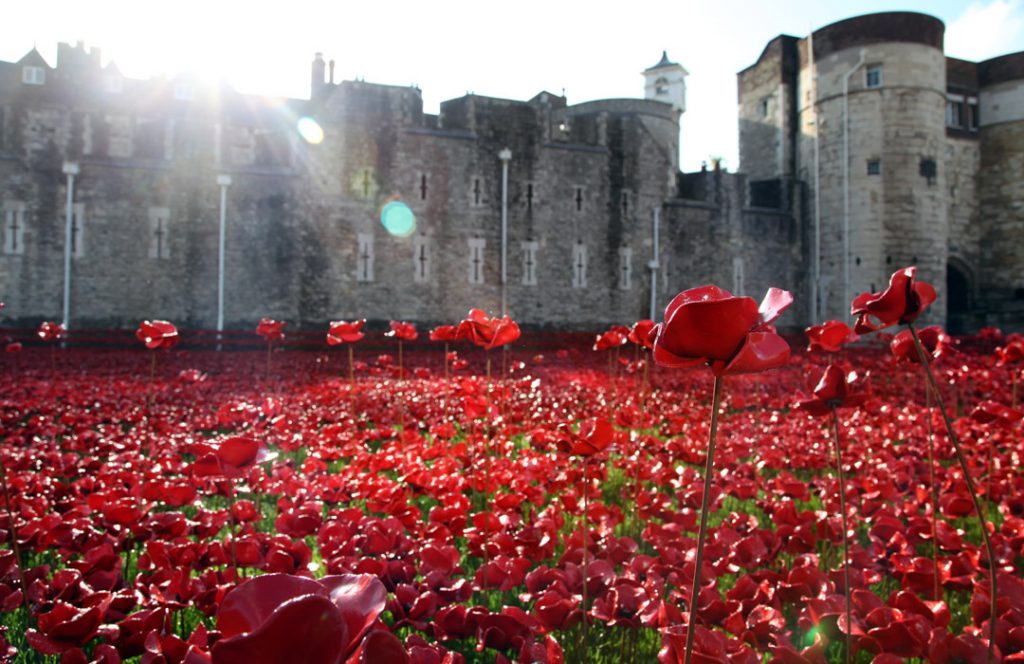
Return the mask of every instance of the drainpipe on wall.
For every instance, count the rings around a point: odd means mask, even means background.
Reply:
[[[865,50],[861,49],[857,63],[843,77],[843,164],[844,194],[843,231],[844,307],[851,302],[850,287],[850,240],[849,217],[849,114],[848,103],[849,81],[853,74],[865,64]]]
[[[652,259],[648,264],[651,274],[650,320],[656,320],[657,310],[657,278],[659,267],[659,238],[660,206],[653,209],[653,242]]]

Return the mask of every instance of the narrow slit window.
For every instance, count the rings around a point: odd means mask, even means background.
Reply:
[[[431,273],[431,256],[430,247],[426,238],[422,236],[416,236],[413,241],[414,283],[428,283]]]
[[[522,284],[528,286],[537,286],[537,253],[539,244],[535,241],[528,241],[521,243],[522,251]]]
[[[585,288],[587,285],[587,247],[582,242],[578,242],[573,246],[572,257],[572,275],[573,273],[572,284],[573,288]]]
[[[357,257],[356,280],[360,282],[372,282],[374,279],[374,236],[370,233],[359,233],[357,237],[358,249]]]
[[[632,249],[628,247],[619,247],[619,256],[618,285],[620,290],[629,290],[631,287],[632,265]]]
[[[24,254],[25,244],[24,238],[25,226],[25,208],[23,203],[9,203],[5,206],[4,215],[4,254],[11,255],[19,255]]]
[[[479,238],[471,238],[468,240],[469,252],[468,275],[470,285],[481,285],[485,283],[484,276],[484,251],[486,244],[486,240]]]
[[[170,257],[169,228],[169,209],[162,207],[150,207],[148,213],[150,232],[149,257],[156,259],[166,259]]]
[[[420,175],[419,190],[420,196],[420,200],[426,200],[427,198],[428,187],[427,180],[427,175],[424,173]]]
[[[573,200],[576,212],[581,212],[583,208],[584,196],[584,192],[582,187],[576,187]]]

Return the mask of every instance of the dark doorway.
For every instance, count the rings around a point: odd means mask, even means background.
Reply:
[[[968,316],[971,306],[971,297],[969,281],[963,271],[953,264],[947,264],[946,288],[948,320],[947,331],[952,334],[962,334],[967,331],[968,321]]]

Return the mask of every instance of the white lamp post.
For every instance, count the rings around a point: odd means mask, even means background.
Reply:
[[[507,147],[498,152],[498,156],[502,163],[501,233],[501,316],[505,317],[507,308],[507,254],[508,180],[508,168],[512,155],[511,150]]]
[[[657,320],[657,281],[658,271],[660,267],[659,258],[659,237],[660,207],[654,207],[653,212],[652,259],[649,261],[648,266],[651,272],[650,320]]]
[[[219,174],[216,180],[221,189],[220,196],[219,250],[218,259],[218,299],[217,322],[218,340],[220,339],[224,326],[224,297],[225,251],[226,211],[226,202],[227,188],[232,182],[230,175]]]
[[[63,173],[67,176],[66,197],[66,214],[65,235],[64,268],[63,315],[62,325],[66,331],[69,326],[72,246],[73,218],[74,178],[81,171],[77,163],[68,161],[63,164]]]

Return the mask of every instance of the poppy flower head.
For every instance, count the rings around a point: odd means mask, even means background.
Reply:
[[[191,447],[197,458],[192,467],[193,474],[202,477],[240,477],[251,467],[276,458],[277,454],[269,451],[260,441],[246,436],[233,436],[215,441],[205,441]]]
[[[441,325],[431,330],[429,334],[429,339],[432,341],[447,342],[459,340],[458,331],[459,333],[459,326],[455,325]]]
[[[895,325],[912,323],[936,298],[936,291],[930,284],[915,280],[916,267],[911,266],[895,272],[891,277],[889,287],[882,293],[863,293],[852,300],[851,315],[858,317],[853,330],[859,334],[864,334]]]
[[[329,328],[327,335],[327,343],[330,345],[339,345],[343,343],[353,343],[359,341],[365,336],[362,329],[367,320],[363,319],[351,322],[341,321],[331,322]]]
[[[159,349],[169,349],[176,345],[180,339],[178,333],[177,328],[170,322],[159,320],[145,321],[141,322],[135,336],[146,345],[147,348],[152,350]]]
[[[573,432],[570,426],[566,424],[560,425],[558,431],[558,445],[565,451],[572,455],[588,457],[601,452],[608,448],[614,441],[615,431],[611,422],[605,419],[591,418],[580,423],[578,432]]]
[[[324,577],[316,580],[288,574],[267,574],[246,580],[226,594],[217,611],[217,626],[222,635],[212,649],[213,660],[225,664],[264,661],[291,661],[315,664],[336,664],[347,661],[372,661],[372,651],[393,650],[397,639],[387,632],[373,640],[386,640],[387,644],[365,643],[373,633],[371,629],[384,609],[387,591],[382,582],[371,574],[349,574]],[[405,652],[398,642],[398,652]]]
[[[627,342],[630,330],[623,326],[616,325],[605,332],[597,335],[593,348],[594,351],[606,350],[622,346]]]
[[[262,318],[256,328],[256,333],[264,338],[267,342],[279,341],[284,338],[284,334],[283,330],[287,323],[283,321],[278,321],[268,318]]]
[[[955,352],[953,339],[938,326],[929,326],[918,331],[918,335],[925,352],[935,359],[939,358],[951,352]],[[906,362],[919,363],[920,361],[910,330],[903,330],[893,338],[890,344],[890,348],[894,357],[897,362]]]
[[[391,321],[390,326],[391,330],[387,332],[385,336],[398,338],[399,340],[410,341],[415,341],[419,336],[414,324],[406,322]]]
[[[41,324],[37,334],[44,341],[54,341],[66,337],[66,331],[62,324],[46,321]]]
[[[838,352],[843,345],[857,341],[860,337],[852,331],[847,324],[838,320],[829,320],[822,324],[806,328],[805,332],[808,338],[808,352]]]
[[[1004,346],[996,349],[996,354],[998,359],[997,366],[1004,366],[1008,364],[1024,362],[1024,340],[1018,339],[1013,339]]]
[[[758,372],[779,367],[788,360],[790,348],[770,324],[794,301],[790,292],[771,287],[759,307],[752,298],[736,296],[711,284],[687,290],[676,296],[667,306],[664,321],[652,329],[654,359],[661,366],[680,368],[708,364],[716,376]]]
[[[1002,426],[1009,427],[1024,418],[1024,413],[1017,409],[1008,407],[991,400],[986,400],[977,405],[974,410],[970,413],[970,417],[975,421],[981,424],[987,424],[992,422],[996,422]]]
[[[653,348],[653,342],[650,338],[650,334],[656,324],[650,319],[641,319],[632,326],[627,337],[628,341],[636,345],[649,349]]]
[[[507,316],[502,318],[490,317],[483,311],[479,309],[471,309],[466,319],[458,325],[458,336],[469,340],[477,346],[490,350],[513,342],[519,338],[521,333],[517,323]]]
[[[796,407],[813,415],[822,415],[830,413],[833,408],[854,407],[861,405],[869,398],[870,394],[867,388],[866,376],[831,363],[826,369],[813,391],[813,397],[797,402]]]

